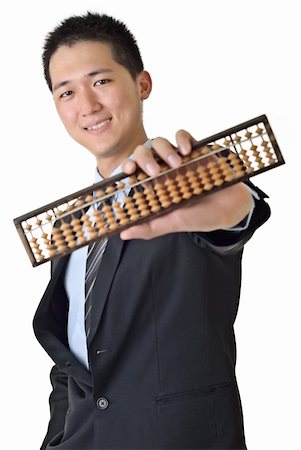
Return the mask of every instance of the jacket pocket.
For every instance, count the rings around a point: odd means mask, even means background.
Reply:
[[[159,426],[160,446],[157,448],[189,448],[194,449],[223,448],[219,447],[215,415],[215,399],[223,396],[222,394],[228,395],[228,391],[231,391],[232,386],[230,382],[223,382],[223,383],[201,387],[196,389],[158,396],[156,399],[157,417]]]
[[[231,382],[225,382],[223,383],[215,384],[192,390],[175,393],[162,395],[156,398],[156,403],[159,405],[165,405],[170,404],[192,400],[201,397],[211,396],[227,390],[231,388]]]

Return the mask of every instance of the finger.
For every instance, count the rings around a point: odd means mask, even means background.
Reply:
[[[174,168],[178,168],[181,164],[182,161],[180,156],[178,153],[176,148],[166,139],[159,137],[158,138],[152,139],[152,148],[155,154],[156,154],[163,160],[171,167]]]
[[[176,136],[176,138],[177,146],[181,154],[186,155],[190,153],[191,151],[192,145],[197,142],[195,138],[194,138],[185,130],[180,129],[182,130],[177,131]]]
[[[146,147],[142,145],[140,145],[135,149],[134,153],[136,164],[145,172],[149,175],[152,176],[157,175],[160,171],[160,166],[155,159],[155,155],[151,150]]]
[[[169,220],[167,216],[163,217],[160,217],[140,225],[135,225],[125,230],[120,233],[120,238],[124,240],[135,239],[143,239],[147,240],[169,233],[173,231],[172,221]]]
[[[129,228],[125,230],[120,233],[120,237],[122,240],[141,239],[151,239],[151,233],[150,229],[149,224],[144,224],[140,225],[137,225]]]
[[[127,159],[122,163],[121,167],[123,172],[127,174],[131,174],[134,173],[137,167],[136,162],[131,159]]]

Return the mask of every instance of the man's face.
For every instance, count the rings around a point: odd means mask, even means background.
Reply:
[[[128,70],[113,59],[110,47],[104,43],[89,41],[83,41],[70,46],[63,46],[58,48],[51,58],[49,68],[53,91],[53,95],[58,113],[66,129],[73,139],[91,151],[96,157],[98,161],[118,155],[127,157],[136,146],[143,143],[146,137],[143,127],[141,109],[141,100],[147,98],[151,89],[151,81],[147,72],[141,72],[134,81]]]

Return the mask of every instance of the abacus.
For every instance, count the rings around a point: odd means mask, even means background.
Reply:
[[[266,116],[263,115],[253,119],[202,140],[194,144],[190,154],[182,158],[182,165],[175,170],[159,160],[160,172],[156,177],[150,177],[139,168],[132,177],[124,173],[95,184],[46,205],[29,213],[14,219],[14,223],[33,266],[39,265],[57,257],[65,255],[96,240],[113,235],[128,227],[154,218],[222,189],[282,164],[284,160]]]

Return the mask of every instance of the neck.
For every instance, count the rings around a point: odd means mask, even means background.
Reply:
[[[134,140],[126,146],[116,151],[116,153],[107,157],[96,157],[98,171],[103,178],[107,178],[111,176],[111,175],[122,163],[126,159],[132,155],[135,149],[138,145],[142,145],[146,142],[148,138],[144,130],[135,140]]]

